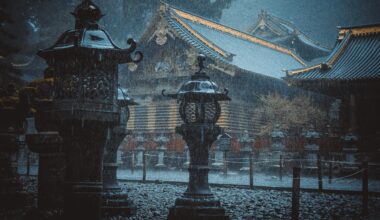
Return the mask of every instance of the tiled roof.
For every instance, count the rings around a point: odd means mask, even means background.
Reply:
[[[310,61],[320,57],[326,57],[330,52],[330,50],[311,39],[306,35],[295,27],[292,23],[289,22],[274,16],[270,14],[263,10],[259,15],[256,24],[252,26],[248,29],[248,33],[254,36],[260,37],[269,41],[276,43],[292,50],[305,60]]]
[[[329,57],[323,63],[307,68],[289,71],[287,78],[289,80],[351,80],[374,79],[380,79],[380,24],[375,25],[346,28],[340,28],[338,43]]]
[[[227,58],[232,55],[221,49],[217,47],[213,44],[200,35],[194,37],[192,33],[190,31],[188,26],[181,20],[179,18],[169,14],[163,14],[163,15],[167,20],[169,24],[181,37],[184,40],[199,50],[207,56],[214,58],[216,58],[224,62],[228,63]],[[209,45],[206,44],[209,43]]]
[[[248,30],[248,33],[255,35],[255,33],[261,29],[265,26],[274,34],[278,36],[282,36],[287,35],[291,33],[295,30],[295,27],[291,24],[269,14],[265,11],[263,9],[259,15],[258,14],[258,19],[255,25],[251,26]]]
[[[283,70],[291,68],[301,68],[307,64],[301,58],[290,50],[281,46],[236,30],[181,10],[172,7],[164,3],[161,8],[162,15],[168,22],[172,29],[174,29],[182,39],[210,57],[215,58],[221,61],[245,70],[277,78],[284,76]]]

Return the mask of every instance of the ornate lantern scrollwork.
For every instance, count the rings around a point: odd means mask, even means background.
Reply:
[[[212,124],[216,123],[220,116],[221,112],[221,108],[218,101],[226,101],[231,99],[228,96],[228,90],[226,89],[222,93],[218,86],[215,82],[211,81],[209,76],[208,76],[202,71],[204,67],[205,56],[201,55],[198,57],[199,67],[199,71],[194,74],[191,78],[191,80],[183,84],[177,94],[165,94],[165,90],[162,91],[162,95],[177,99],[180,104],[179,111],[182,120],[187,124],[198,124],[205,123]]]

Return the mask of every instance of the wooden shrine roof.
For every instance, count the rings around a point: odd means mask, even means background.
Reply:
[[[292,70],[287,72],[287,76],[285,79],[290,82],[311,81],[358,81],[380,79],[380,24],[373,24],[375,25],[370,25],[351,27],[341,27],[339,33],[338,41],[334,49],[328,58],[322,63],[306,68]]]

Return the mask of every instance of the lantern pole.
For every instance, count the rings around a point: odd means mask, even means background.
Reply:
[[[226,92],[222,93],[214,82],[203,72],[204,66],[205,56],[202,55],[198,57],[199,67],[199,71],[192,75],[191,80],[185,83],[181,88],[177,94],[169,94],[165,96],[177,99],[180,103],[180,114],[184,123],[176,128],[176,133],[180,134],[186,142],[190,151],[189,180],[187,188],[182,197],[176,199],[174,207],[170,208],[168,220],[181,219],[229,219],[219,201],[211,192],[208,180],[209,166],[208,167],[209,151],[212,144],[222,132],[222,128],[216,124],[220,114],[220,106],[218,101],[225,101],[230,100]],[[165,95],[165,90],[162,94]]]

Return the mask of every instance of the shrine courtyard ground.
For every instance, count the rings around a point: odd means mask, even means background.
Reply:
[[[245,219],[243,220],[256,219],[291,219],[291,191],[287,190],[254,188],[253,190],[242,187],[233,187],[226,185],[217,186],[213,185],[212,190],[216,197],[220,199],[223,206],[232,220]],[[358,193],[328,193],[308,192],[301,189],[300,210],[300,219],[340,219],[344,220],[351,219],[377,219],[380,214],[380,195],[370,195],[369,200],[369,217],[361,217],[361,208],[362,196]],[[180,197],[186,188],[186,183],[164,183],[160,181],[150,181],[143,183],[136,181],[128,181],[122,180],[121,183],[124,191],[128,192],[130,198],[134,203],[137,209],[136,214],[132,217],[128,218],[122,217],[115,217],[111,220],[122,219],[136,220],[153,219],[159,220],[167,218],[169,207],[173,206],[176,198]],[[23,178],[27,191],[32,192],[36,202],[37,190],[37,183],[36,176],[24,177]],[[21,215],[22,211],[15,215]]]

